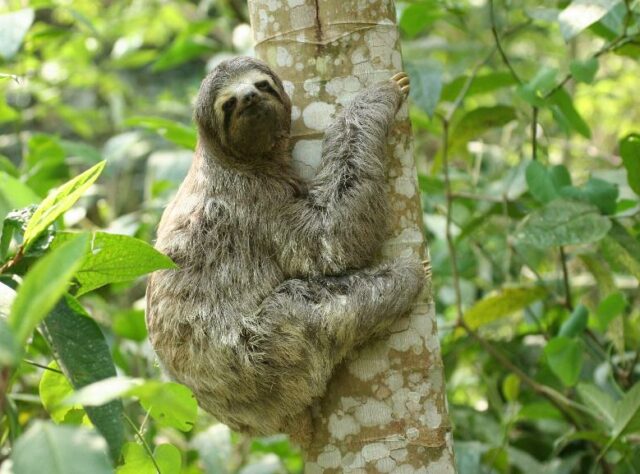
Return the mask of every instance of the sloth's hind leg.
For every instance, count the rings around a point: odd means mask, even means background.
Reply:
[[[294,279],[284,282],[262,303],[260,319],[265,318],[280,327],[289,326],[290,330],[296,329],[301,338],[317,350],[328,352],[317,357],[333,359],[335,365],[351,349],[386,330],[398,317],[406,313],[411,307],[422,287],[424,280],[424,269],[420,261],[413,257],[403,257],[371,268],[356,271],[344,276],[312,278],[308,280]]]
[[[334,368],[350,350],[383,332],[399,317],[410,309],[423,285],[424,271],[422,264],[417,258],[402,258],[367,269],[359,270],[345,276],[287,280],[262,302],[257,312],[243,321],[243,359],[253,374],[252,379],[257,385],[261,404],[247,407],[258,419],[262,419],[267,431],[280,430],[292,432],[290,427],[300,423],[300,418],[314,398],[322,396]]]

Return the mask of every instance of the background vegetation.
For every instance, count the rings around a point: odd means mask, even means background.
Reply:
[[[458,466],[461,473],[501,473],[640,472],[640,292],[640,105],[640,6],[636,0],[532,1],[426,0],[398,3],[405,59],[413,81],[412,117],[424,211]],[[144,320],[144,274],[172,263],[150,247],[161,211],[187,169],[195,140],[190,103],[205,72],[227,55],[250,53],[251,39],[243,1],[81,0],[0,0],[0,219],[4,220],[0,242],[0,384],[2,394],[0,473],[62,472],[175,473],[301,473],[302,458],[283,436],[252,440],[231,432],[197,409],[188,389],[163,378],[147,341]]]

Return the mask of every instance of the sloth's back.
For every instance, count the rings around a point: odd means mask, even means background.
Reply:
[[[150,279],[147,292],[147,319],[151,341],[163,365],[174,378],[192,389],[203,408],[234,429],[256,435],[281,431],[284,419],[303,410],[324,386],[332,364],[318,358],[318,347],[311,346],[301,335],[289,333],[300,329],[277,321],[277,315],[258,315],[261,302],[286,278],[273,258],[272,245],[260,231],[264,227],[256,210],[227,209],[221,202],[209,202],[183,219],[164,219],[156,246],[175,260],[180,269],[156,272]]]

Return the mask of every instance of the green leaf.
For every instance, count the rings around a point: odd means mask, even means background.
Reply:
[[[502,390],[506,400],[512,402],[517,401],[520,389],[520,379],[515,375],[511,373],[507,375],[503,382],[502,386]]]
[[[598,413],[605,423],[607,427],[612,428],[614,424],[616,406],[616,402],[607,394],[594,385],[585,383],[579,383],[576,388],[580,396],[585,403],[597,413]]]
[[[28,206],[28,205],[40,202],[40,197],[32,190],[28,186],[12,176],[3,171],[0,171],[0,219],[3,219],[11,210]]]
[[[11,309],[8,321],[14,332],[17,340],[20,344],[24,344],[33,330],[54,306],[66,291],[69,283],[77,269],[81,266],[88,240],[88,236],[81,233],[78,237],[68,242],[51,252],[34,264],[27,274],[19,288]]]
[[[616,404],[615,417],[612,432],[612,436],[609,442],[602,452],[606,452],[618,439],[622,435],[640,430],[640,383],[636,383],[624,396],[621,401]]]
[[[197,137],[196,131],[192,128],[181,123],[164,118],[147,116],[135,116],[126,120],[125,124],[131,126],[137,126],[158,134],[164,138],[178,145],[193,151],[196,145]]]
[[[552,68],[542,67],[532,79],[525,84],[518,87],[517,94],[524,100],[536,107],[542,107],[546,105],[546,101],[542,98],[555,86],[557,74],[558,73],[557,69]]]
[[[176,473],[180,472],[182,464],[181,454],[178,448],[171,444],[165,443],[157,446],[154,451],[154,456],[158,465],[159,465],[161,472],[172,473]]]
[[[197,403],[190,389],[183,385],[172,382],[163,383],[155,380],[145,380],[126,377],[111,377],[83,388],[65,400],[66,404],[80,403],[86,405],[103,404],[120,397],[131,396],[138,397],[142,405],[158,423],[161,426],[168,426],[184,431],[188,431],[192,429],[197,413]]]
[[[10,367],[14,366],[18,363],[21,353],[21,349],[14,336],[11,330],[3,316],[3,310],[0,309],[0,366],[5,367]],[[0,282],[1,287],[3,286]]]
[[[37,207],[36,205],[31,205],[26,207],[12,211],[5,217],[2,228],[2,235],[0,239],[0,259],[4,259],[6,256],[15,233],[23,235],[27,225]],[[49,228],[39,236],[27,250],[23,250],[24,257],[40,257],[48,250],[55,234],[53,230]]]
[[[117,399],[131,394],[132,389],[139,387],[147,383],[142,379],[123,376],[112,376],[99,380],[84,386],[65,399],[64,404],[69,405],[78,403],[84,406],[94,406],[103,405]]]
[[[0,154],[0,171],[5,173],[15,178],[18,178],[20,174],[19,171],[10,159],[5,156]],[[0,116],[2,115],[0,111]]]
[[[597,58],[593,57],[585,60],[572,60],[569,67],[572,77],[578,82],[583,82],[588,84],[592,83],[598,70],[599,64]]]
[[[563,416],[558,410],[558,409],[548,402],[539,401],[537,402],[527,403],[522,408],[518,414],[518,418],[528,420],[543,420],[547,419],[556,420],[563,420]]]
[[[512,107],[501,105],[487,107],[479,107],[465,114],[456,125],[451,134],[451,143],[450,147],[452,152],[459,149],[471,140],[480,136],[485,132],[490,129],[503,126],[516,119],[516,115],[515,111]]]
[[[640,195],[640,134],[636,133],[632,133],[621,139],[619,145],[620,154],[627,173],[627,180],[632,190],[638,195]]]
[[[539,248],[546,248],[554,246],[583,244],[597,242],[605,236],[611,227],[611,220],[601,215],[598,209],[590,204],[562,199],[556,199],[535,211],[524,219],[519,225],[517,231],[517,237],[521,243],[532,245]]]
[[[35,211],[27,226],[24,236],[25,247],[30,245],[41,232],[42,232],[60,216],[69,209],[96,180],[107,162],[103,161],[64,184],[55,192],[46,197]]]
[[[161,426],[173,427],[182,431],[187,432],[193,428],[197,414],[197,402],[192,392],[186,386],[172,382],[163,383],[151,381],[143,385],[132,390],[131,393],[138,396],[142,405],[156,421]]]
[[[33,22],[35,15],[33,9],[29,8],[8,13],[0,14],[0,56],[5,60],[11,59],[18,51],[26,34]]]
[[[42,197],[52,188],[67,180],[69,177],[67,164],[65,162],[65,153],[57,137],[41,133],[37,133],[30,137],[27,144],[27,152],[24,158],[24,163],[27,167],[26,174],[27,178],[26,183],[37,193]]]
[[[75,299],[68,295],[59,302],[44,322],[42,326],[44,336],[54,352],[62,370],[76,390],[100,380],[114,377],[116,373],[109,348],[103,334],[98,326]],[[122,419],[123,408],[119,399],[99,406],[86,406],[85,409],[91,421],[107,441],[111,456],[114,461],[118,459],[124,438],[124,429]]]
[[[600,290],[600,294],[607,294],[616,291],[616,287],[611,269],[601,254],[590,254],[582,253],[578,255],[578,257],[593,276]]]
[[[93,146],[87,143],[64,140],[60,140],[60,145],[68,159],[80,162],[88,166],[94,165],[100,162],[102,158],[100,152]]]
[[[575,108],[571,97],[564,88],[560,88],[549,97],[549,101],[553,104],[552,111],[555,117],[559,119],[571,128],[586,138],[591,138],[591,133],[590,128]]]
[[[493,73],[480,74],[474,77],[466,92],[465,97],[491,92],[506,87],[512,86],[518,83],[509,72],[491,72]],[[450,82],[444,85],[442,89],[441,100],[453,102],[462,90],[470,76],[463,76],[459,76]]]
[[[584,348],[581,340],[559,336],[550,340],[544,348],[544,352],[550,369],[561,381],[566,386],[574,386],[578,381],[583,361],[583,354]]]
[[[549,173],[554,184],[557,190],[559,190],[564,187],[571,186],[572,182],[570,174],[567,168],[563,165],[556,165],[549,168]]]
[[[558,191],[552,177],[544,165],[537,161],[531,161],[528,165],[525,172],[526,179],[529,190],[533,197],[540,203],[545,204],[558,197]]]
[[[399,23],[400,28],[411,38],[421,32],[442,16],[442,12],[440,8],[440,2],[433,0],[423,1],[411,4],[403,10]]]
[[[406,68],[412,82],[410,92],[411,100],[422,110],[432,118],[439,100],[442,87],[442,68],[440,64],[433,61],[422,61],[420,62],[407,63]]]
[[[609,11],[619,4],[621,0],[573,0],[559,15],[558,19],[560,26],[560,30],[566,42],[577,35],[582,31],[605,16]]]
[[[151,458],[148,454],[143,446],[134,442],[127,442],[123,447],[123,451],[124,463],[116,469],[116,474],[157,474],[157,470]]]
[[[604,214],[613,214],[616,210],[618,194],[618,189],[616,185],[597,178],[591,178],[582,186],[578,188],[571,186],[571,178],[566,167],[559,165],[554,166],[549,169],[537,161],[533,161],[528,164],[526,171],[526,178],[529,190],[533,197],[543,205],[559,197],[583,201],[596,205]]]
[[[568,337],[574,337],[580,335],[585,330],[587,326],[589,313],[587,308],[580,303],[574,310],[566,321],[562,325],[558,333],[559,336]]]
[[[94,431],[84,427],[57,426],[50,422],[36,421],[17,441],[11,455],[13,463],[12,470],[13,474],[111,474],[113,469],[107,456],[107,446],[103,438]]]
[[[77,291],[78,296],[110,283],[130,281],[138,277],[156,270],[177,268],[171,259],[158,251],[144,241],[124,235],[113,234],[102,232],[96,232],[92,234],[86,257],[82,265],[75,275],[80,286]],[[64,242],[73,237],[74,233],[59,233],[54,242],[54,246]]]
[[[579,188],[569,186],[565,187],[560,190],[560,195],[565,198],[581,200],[592,204],[598,207],[603,214],[615,214],[618,195],[619,194],[617,185],[611,183],[597,178],[590,178],[584,185]]]
[[[79,405],[67,406],[60,403],[73,393],[73,388],[71,384],[64,374],[56,371],[60,366],[54,361],[47,365],[52,370],[45,370],[42,375],[39,385],[39,394],[43,405],[51,417],[51,419],[57,423],[74,424],[80,424],[85,414],[83,407]]]
[[[637,279],[640,280],[640,242],[629,234],[628,232],[621,224],[614,222],[609,233],[606,238],[601,241],[600,246],[604,256],[610,264],[624,268]]]
[[[464,317],[467,324],[473,329],[489,324],[498,319],[508,316],[514,312],[525,308],[535,301],[543,297],[546,293],[544,289],[540,287],[516,287],[512,288],[504,288],[498,292],[490,294],[474,304],[470,309],[465,312]]]
[[[145,320],[145,315],[143,310],[133,310],[124,311],[117,313],[114,318],[112,328],[115,334],[125,338],[140,342],[146,340],[147,336],[147,332]]]
[[[202,21],[191,23],[188,28],[183,30],[173,42],[167,50],[160,54],[152,68],[154,72],[166,70],[196,58],[205,54],[210,55],[211,52],[215,50],[216,45],[214,41],[208,37],[214,25],[212,21]]]
[[[133,442],[125,443],[123,450],[124,460],[123,465],[117,468],[116,474],[157,474],[157,470],[151,458],[142,445]],[[182,462],[180,451],[174,446],[170,444],[162,444],[156,447],[153,454],[156,462],[162,473],[176,473],[180,472]]]
[[[0,194],[4,200],[8,203],[11,208],[21,208],[40,201],[40,197],[32,190],[28,186],[12,176],[3,171],[0,171]]]
[[[596,318],[598,327],[602,332],[606,331],[610,323],[625,310],[627,303],[625,295],[620,292],[616,292],[609,295],[601,301],[596,310]]]

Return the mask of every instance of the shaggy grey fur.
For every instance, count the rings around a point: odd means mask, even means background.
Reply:
[[[349,351],[387,329],[394,320],[408,311],[423,286],[424,270],[418,258],[408,257],[380,264],[372,263],[387,233],[388,205],[385,189],[387,133],[406,92],[397,81],[389,81],[364,90],[338,115],[327,130],[323,145],[322,163],[316,178],[305,186],[292,169],[289,147],[290,103],[279,79],[263,62],[248,58],[238,58],[222,63],[203,80],[194,114],[199,130],[198,148],[189,174],[163,216],[158,233],[157,248],[178,263],[180,269],[156,272],[150,279],[147,292],[147,320],[151,341],[160,359],[172,376],[192,389],[202,407],[235,430],[255,435],[294,431],[313,399],[322,395],[333,370]],[[272,90],[262,82],[250,83],[262,73]]]

